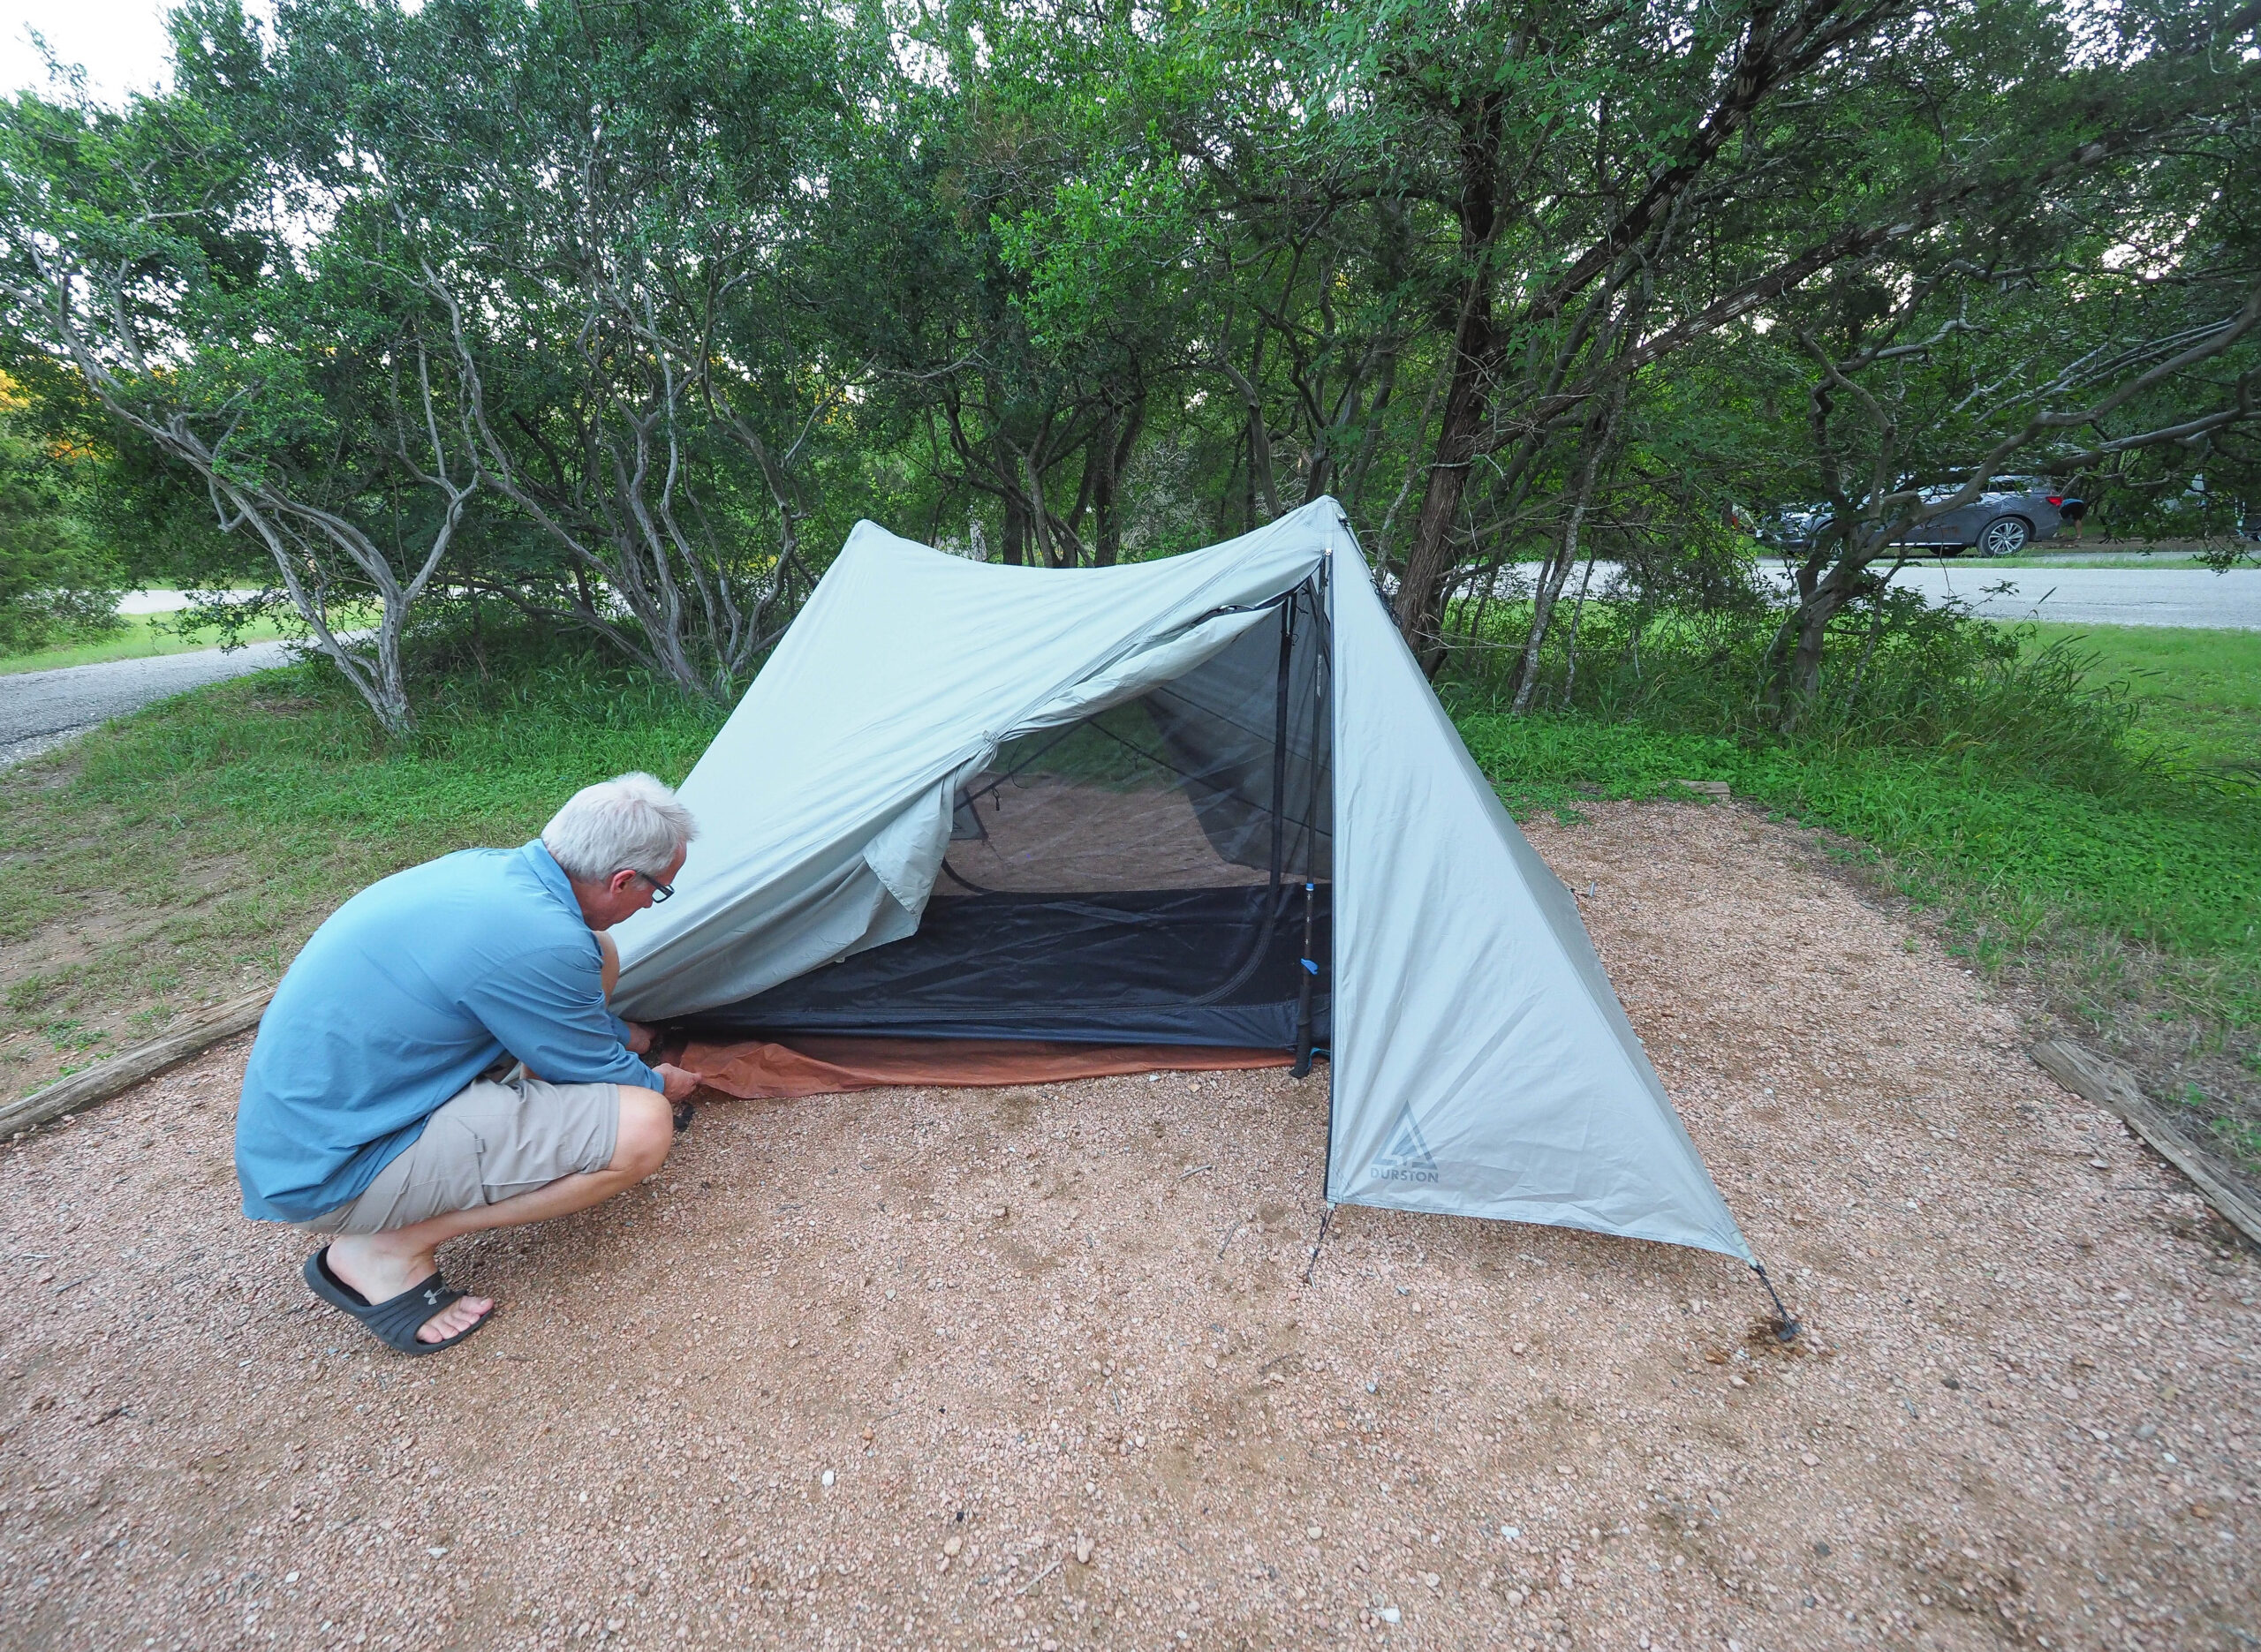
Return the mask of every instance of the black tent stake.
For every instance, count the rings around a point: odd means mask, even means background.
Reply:
[[[1763,1265],[1754,1261],[1751,1265],[1774,1303],[1779,1316],[1775,1333],[1778,1341],[1787,1343],[1796,1339],[1802,1330],[1801,1323],[1793,1317],[1773,1285]]]

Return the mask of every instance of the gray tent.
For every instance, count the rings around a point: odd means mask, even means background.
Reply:
[[[1166,561],[1063,571],[975,564],[861,524],[682,790],[702,827],[672,900],[622,926],[621,1009],[714,1036],[1011,1039],[1253,1048],[1328,1055],[1332,1102],[1326,1188],[1329,1201],[1548,1224],[1751,1256],[1611,990],[1570,896],[1506,815],[1403,642],[1337,505],[1322,499],[1236,540]]]

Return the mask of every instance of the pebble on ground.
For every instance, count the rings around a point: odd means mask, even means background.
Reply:
[[[297,1273],[310,1241],[239,1217],[229,1138],[243,1041],[0,1152],[0,1637],[17,1648],[1078,1647],[2250,1648],[2257,1610],[2256,1269],[2188,1188],[2107,1115],[2056,1089],[2023,1054],[2016,1024],[1902,915],[1864,900],[1794,831],[1734,806],[1607,805],[1531,835],[1581,901],[1613,977],[1720,1186],[1808,1330],[1781,1346],[1750,1273],[1722,1256],[1560,1230],[1340,1207],[1310,1285],[1303,1282],[1320,1211],[1327,1082],[1267,1072],[705,1105],[659,1178],[594,1213],[455,1246],[450,1275],[502,1301],[494,1325],[439,1358],[397,1358],[309,1296]]]

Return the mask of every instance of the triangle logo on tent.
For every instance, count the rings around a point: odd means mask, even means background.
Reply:
[[[1389,1135],[1387,1146],[1369,1165],[1370,1180],[1433,1184],[1439,1181],[1439,1169],[1408,1104]]]

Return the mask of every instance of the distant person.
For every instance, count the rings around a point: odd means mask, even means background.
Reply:
[[[2078,497],[2068,495],[2062,498],[2058,507],[2062,522],[2073,527],[2073,542],[2076,545],[2080,544],[2087,507],[2086,502]]]
[[[438,1245],[464,1234],[556,1218],[609,1199],[657,1171],[672,1144],[672,1104],[696,1087],[689,1073],[637,1059],[652,1045],[652,1030],[616,1017],[606,1005],[619,964],[608,927],[669,895],[696,827],[688,811],[654,777],[634,773],[581,789],[523,849],[463,850],[387,878],[354,896],[322,924],[292,962],[263,1018],[245,1076],[235,1148],[246,1215],[333,1237],[304,1267],[311,1288],[397,1351],[425,1354],[454,1345],[486,1324],[494,1302],[449,1288],[435,1260]]]

